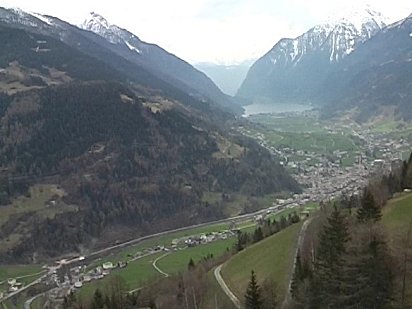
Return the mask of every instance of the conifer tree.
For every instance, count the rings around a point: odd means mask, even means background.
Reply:
[[[377,204],[374,198],[373,194],[369,188],[365,188],[362,198],[361,203],[361,207],[358,209],[357,214],[357,218],[359,222],[366,223],[364,222],[372,221],[376,222],[380,220],[382,216],[381,210],[379,206]]]
[[[310,282],[312,278],[312,271],[311,266],[307,259],[302,259],[302,258],[299,250],[296,257],[295,266],[295,270],[293,274],[291,285],[291,295],[294,302],[293,308],[299,308],[307,302],[308,296],[308,289]]]
[[[315,258],[314,271],[310,284],[309,308],[341,308],[341,299],[343,288],[343,283],[344,271],[343,267],[344,261],[344,255],[346,251],[346,243],[350,240],[346,219],[335,206],[323,229],[320,233],[319,244]]]
[[[361,259],[359,265],[359,270],[357,277],[361,284],[358,289],[359,293],[359,301],[357,305],[360,308],[387,308],[393,297],[393,277],[392,268],[388,254],[386,245],[384,241],[378,239],[375,235],[372,240],[368,243],[362,258]]]
[[[245,309],[261,309],[263,303],[261,293],[261,289],[257,282],[255,273],[252,269],[251,274],[251,278],[248,285],[245,296]]]
[[[240,251],[244,249],[247,245],[249,241],[249,235],[248,233],[244,233],[240,231],[237,236],[236,250],[239,252]]]
[[[260,241],[264,238],[263,233],[261,227],[259,227],[255,229],[253,237],[253,242],[255,242],[255,243]]]

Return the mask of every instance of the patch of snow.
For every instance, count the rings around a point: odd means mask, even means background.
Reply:
[[[332,44],[331,49],[330,62],[334,62],[333,61],[335,58],[335,35],[336,34],[332,33]]]
[[[411,37],[412,37],[412,32],[408,35]]]
[[[298,40],[294,40],[293,43],[293,49],[290,54],[291,60],[293,62],[295,60],[299,53],[298,44],[299,43]]]
[[[349,47],[346,51],[346,53],[347,55],[351,53],[355,50],[353,46]]]
[[[92,31],[96,33],[100,33],[101,32],[101,28],[105,29],[109,29],[110,26],[108,22],[105,18],[98,14],[94,12],[90,12],[89,15],[80,26],[80,28],[87,30]]]
[[[130,50],[134,50],[135,51],[139,54],[142,52],[137,48],[132,45],[127,41],[124,41],[127,46]]]
[[[376,23],[377,27],[383,28],[388,23],[388,18],[372,8],[370,5],[358,4],[360,5],[353,5],[337,11],[329,17],[327,23],[333,24],[346,23],[353,24],[357,31],[361,31],[363,26],[368,23]]]
[[[287,46],[287,44],[283,41],[282,40],[279,44],[281,48],[286,48]]]
[[[6,14],[3,21],[8,23],[12,22],[16,22],[16,21],[24,25],[31,26],[35,27],[38,26],[38,21],[34,22],[32,16],[21,9],[16,7],[5,7],[6,10],[10,11],[10,14]]]
[[[12,11],[21,17],[25,17],[27,13],[25,12],[21,9],[17,7],[5,7],[8,9]]]
[[[40,20],[49,25],[52,25],[51,20],[48,18],[40,14],[32,12],[30,12],[30,14]]]

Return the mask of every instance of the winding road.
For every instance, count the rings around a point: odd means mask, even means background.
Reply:
[[[240,309],[242,308],[241,304],[239,300],[233,293],[226,284],[221,275],[221,269],[223,265],[224,264],[222,264],[217,267],[216,267],[214,271],[214,275],[217,281],[224,292],[229,298],[232,302],[236,308]]]
[[[291,287],[293,275],[296,265],[296,261],[299,250],[303,243],[306,231],[312,219],[310,218],[304,222],[299,232],[295,250],[293,267],[291,272],[290,272],[287,292],[286,294],[281,308],[287,308],[287,306],[291,300]],[[221,269],[223,265],[223,263],[214,269],[214,275],[216,279],[223,291],[229,298],[232,302],[236,308],[240,309],[242,308],[241,303],[239,300],[229,288],[223,279],[221,275]]]
[[[24,305],[24,309],[31,309],[31,305],[34,300],[39,297],[43,295],[43,293],[36,295],[33,297],[25,301]]]
[[[178,228],[157,233],[136,238],[122,243],[113,245],[90,253],[83,257],[75,257],[65,262],[65,266],[70,267],[70,265],[78,262],[84,260],[84,258],[89,259],[96,258],[99,256],[104,255],[116,250],[122,249],[122,248],[137,244],[145,240],[151,239],[172,233],[179,232],[201,227],[222,223],[229,223],[235,220],[244,220],[253,218],[258,215],[266,213],[268,209],[260,209],[258,211],[241,215],[231,217],[223,219],[207,222],[184,227]],[[49,271],[39,278],[31,283],[16,291],[7,295],[6,297],[0,299],[0,304],[13,297],[17,295],[30,287],[39,283],[44,279],[48,277],[52,273]],[[162,274],[166,277],[167,274],[159,269],[154,262],[153,267]],[[54,268],[56,270],[62,266],[60,265]],[[284,204],[285,207],[291,203]],[[155,262],[159,261],[157,259]]]
[[[166,277],[169,277],[169,274],[166,273],[159,268],[156,264],[159,260],[165,257],[171,253],[169,252],[166,253],[158,257],[153,261],[152,266],[161,274]]]

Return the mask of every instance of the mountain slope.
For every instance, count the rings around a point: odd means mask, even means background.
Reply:
[[[224,93],[233,96],[236,94],[241,84],[245,78],[248,71],[251,65],[251,61],[246,61],[239,64],[233,65],[222,65],[210,63],[199,63],[194,66],[208,75]]]
[[[366,42],[342,62],[328,77],[323,87],[324,91],[318,97],[318,101],[326,105],[324,115],[333,115],[337,112],[345,111],[356,108],[355,116],[360,120],[365,120],[371,117],[379,115],[388,110],[396,116],[406,119],[412,119],[412,36],[412,15],[394,24],[389,26]]]
[[[80,28],[96,33],[110,42],[111,50],[128,60],[156,73],[167,81],[172,80],[177,80],[188,87],[213,100],[226,106],[230,106],[231,102],[205,74],[197,70],[188,63],[154,44],[149,44],[142,41],[136,36],[130,32],[115,25],[109,24],[107,20],[97,13],[92,12],[80,26]]]
[[[84,54],[51,37],[0,25],[0,40],[7,43],[0,53],[0,130],[0,203],[9,204],[20,194],[30,195],[26,188],[41,183],[55,184],[64,193],[55,196],[38,210],[6,213],[6,222],[0,221],[0,255],[3,261],[26,261],[47,256],[54,256],[96,246],[100,246],[134,236],[192,223],[223,217],[225,213],[225,204],[206,200],[203,196],[211,192],[218,194],[239,194],[250,197],[283,190],[299,191],[297,184],[268,152],[253,141],[227,133],[221,117],[216,118],[208,106],[192,97],[184,102],[153,89],[138,84],[137,79],[130,83],[129,76],[113,69],[103,61]]]
[[[0,23],[8,25],[35,33],[51,36],[88,55],[97,58],[121,73],[127,77],[130,81],[149,88],[159,90],[169,96],[172,96],[177,99],[187,101],[197,101],[202,102],[206,105],[215,105],[224,106],[227,111],[237,113],[242,112],[240,108],[232,105],[228,99],[207,77],[200,79],[191,75],[188,79],[192,78],[194,82],[200,84],[204,89],[203,93],[193,88],[177,78],[172,73],[168,75],[152,68],[144,61],[136,61],[136,57],[133,57],[136,52],[130,50],[123,41],[123,45],[115,45],[103,37],[90,31],[80,29],[66,22],[51,16],[45,16],[33,13],[29,13],[16,9],[8,9],[0,8]],[[176,68],[172,67],[176,72],[182,69],[183,75],[187,71],[191,72],[195,71],[194,75],[204,76],[188,64],[174,56],[170,56],[175,62],[184,64]],[[157,55],[160,54],[158,61],[162,62],[161,56],[170,55],[158,47],[154,47],[155,51],[152,59],[155,63]],[[212,89],[209,93],[208,90]]]
[[[295,39],[282,39],[265,55],[254,63],[249,71],[246,78],[238,92],[238,96],[250,99],[265,97],[281,103],[294,102],[307,102],[316,91],[332,68],[364,42],[381,30],[384,25],[382,16],[374,11],[368,9],[353,20],[349,18],[342,19],[337,22],[317,26]]]

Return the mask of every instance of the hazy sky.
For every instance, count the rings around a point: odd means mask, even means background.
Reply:
[[[27,10],[55,16],[73,23],[79,23],[87,16],[88,12],[94,11],[102,15],[111,23],[126,28],[145,41],[158,44],[167,50],[192,63],[204,61],[231,63],[239,62],[245,59],[258,57],[266,53],[281,37],[296,37],[311,27],[321,22],[334,12],[341,12],[343,3],[347,6],[359,5],[364,0],[347,0],[341,1],[329,0],[136,0],[132,1],[122,0],[75,0],[67,1],[45,0],[0,0],[0,6],[17,7]],[[392,21],[407,17],[412,11],[412,0],[394,0],[386,1],[376,0],[371,2],[374,8],[380,11]]]

